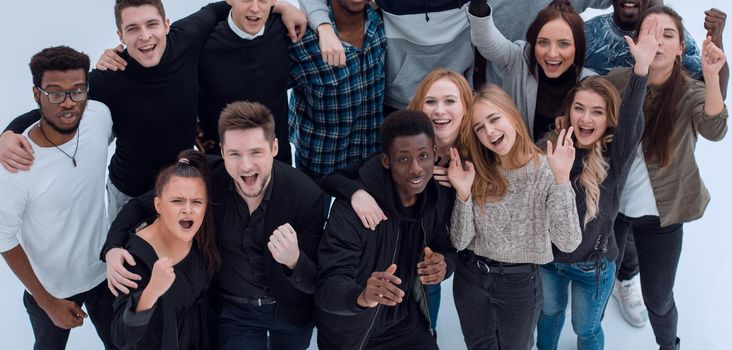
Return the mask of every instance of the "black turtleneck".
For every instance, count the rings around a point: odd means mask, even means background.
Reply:
[[[532,133],[535,141],[541,139],[545,133],[551,130],[561,104],[569,91],[577,83],[577,76],[574,67],[570,67],[565,73],[556,78],[550,78],[546,76],[540,66],[538,69],[539,73],[537,97],[535,114]]]

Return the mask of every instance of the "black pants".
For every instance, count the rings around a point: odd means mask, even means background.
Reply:
[[[305,349],[309,346],[313,329],[313,325],[299,326],[295,325],[277,312],[278,304],[265,305],[259,306],[255,305],[235,304],[222,299],[220,313],[218,321],[219,348],[223,350],[228,349],[239,349],[262,350],[270,349],[279,350],[300,350]]]
[[[505,274],[481,272],[476,265],[474,258],[467,260],[462,258],[456,269],[453,285],[454,299],[463,335],[468,349],[473,350],[481,349],[524,350],[531,348],[538,317],[543,301],[543,295],[541,281],[536,264],[530,273]]]
[[[675,304],[673,293],[675,278],[682,248],[683,234],[683,224],[673,224],[661,228],[659,216],[645,216],[638,218],[629,218],[619,213],[615,223],[615,232],[619,250],[618,262],[622,260],[627,236],[631,231],[634,235],[638,258],[641,285],[643,298],[648,311],[650,323],[653,329],[657,344],[663,347],[671,347],[676,343],[677,333],[678,314]]]
[[[617,279],[621,281],[626,281],[631,279],[636,276],[639,272],[637,249],[636,250],[634,235],[629,231],[626,242],[622,262],[618,267]]]
[[[79,306],[85,305],[87,313],[106,349],[116,349],[111,342],[111,326],[113,310],[112,305],[114,297],[108,289],[106,280],[89,291],[77,294],[65,299],[74,302]],[[53,324],[52,320],[29,293],[25,291],[23,297],[23,301],[29,316],[35,339],[34,349],[41,350],[65,349],[70,332],[70,330],[60,328]]]

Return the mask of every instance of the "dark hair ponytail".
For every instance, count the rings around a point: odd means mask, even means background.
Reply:
[[[206,261],[209,277],[213,276],[220,266],[220,258],[217,246],[215,234],[215,228],[211,206],[211,196],[210,171],[207,160],[204,154],[195,150],[192,149],[181,151],[178,156],[178,161],[174,164],[169,166],[160,172],[156,180],[155,189],[156,196],[161,196],[163,188],[169,183],[174,176],[185,178],[200,178],[204,182],[206,190],[207,204],[202,224],[195,236],[194,240],[203,254]]]
[[[673,157],[670,139],[674,129],[678,111],[678,104],[683,96],[688,77],[682,68],[681,56],[677,56],[670,76],[662,86],[659,97],[652,101],[646,100],[645,110],[645,128],[642,140],[646,159],[655,161],[662,167],[667,166]],[[668,15],[673,21],[677,27],[677,32],[682,46],[684,42],[684,34],[682,20],[678,13],[666,6],[657,6],[646,9],[638,23],[638,32],[645,18],[652,14],[661,14]]]

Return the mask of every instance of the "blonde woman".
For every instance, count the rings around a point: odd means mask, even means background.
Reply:
[[[553,261],[552,242],[564,252],[572,252],[582,240],[569,174],[574,158],[574,149],[571,137],[572,129],[561,133],[555,147],[549,143],[546,157],[534,145],[515,105],[509,96],[496,85],[490,85],[479,92],[474,100],[469,118],[462,119],[459,153],[473,161],[462,167],[457,149],[453,150],[447,177],[457,196],[452,216],[451,239],[454,247],[461,251],[454,282],[454,298],[464,338],[469,349],[529,349],[542,299],[542,288],[537,266]]]
[[[539,349],[556,349],[563,324],[568,300],[569,285],[572,284],[572,325],[577,338],[577,349],[604,349],[604,336],[601,324],[602,313],[613,288],[618,252],[613,232],[613,222],[618,210],[619,199],[636,149],[643,133],[643,103],[649,66],[655,55],[660,38],[655,21],[648,21],[640,31],[637,44],[625,37],[635,61],[633,73],[628,83],[622,105],[616,88],[603,77],[590,77],[582,80],[570,91],[559,113],[567,117],[574,130],[573,136],[579,152],[570,172],[570,180],[576,192],[576,204],[582,230],[582,243],[574,252],[566,253],[554,248],[555,261],[539,268],[543,283],[544,302],[538,323],[537,344]],[[559,134],[555,131],[548,139],[556,140]]]

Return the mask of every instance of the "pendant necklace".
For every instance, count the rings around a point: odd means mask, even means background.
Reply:
[[[43,130],[40,123],[38,124],[39,128],[44,138],[56,148],[65,155],[72,160],[74,167],[77,167],[77,163],[75,157],[77,153],[78,149],[79,141],[79,135],[80,133],[78,129],[77,131],[77,140],[74,153],[73,155],[70,155],[60,148],[54,143],[49,139]]]

